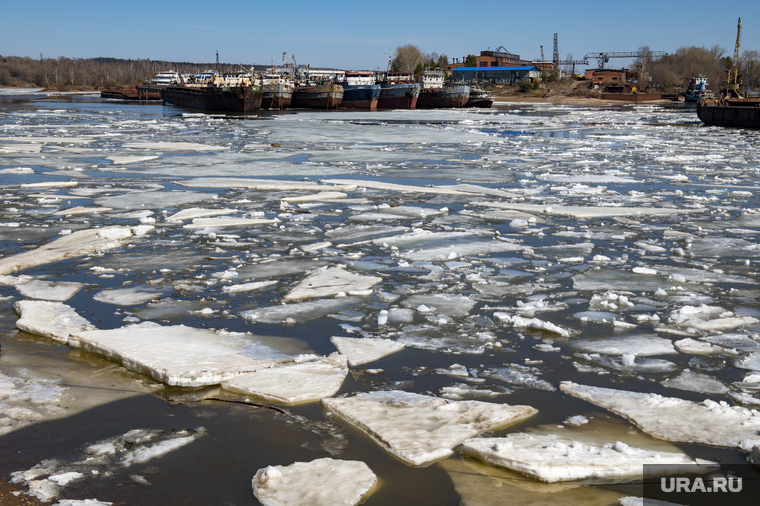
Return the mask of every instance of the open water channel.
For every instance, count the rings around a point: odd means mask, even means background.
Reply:
[[[365,505],[617,504],[631,493],[606,480],[547,484],[457,453],[420,467],[403,462],[318,401],[284,405],[210,385],[199,387],[168,386],[153,370],[104,352],[18,329],[17,302],[51,300],[70,308],[100,331],[145,324],[222,331],[246,342],[245,354],[262,359],[335,353],[334,337],[388,340],[405,345],[401,351],[352,367],[334,397],[350,399],[363,392],[401,391],[444,399],[533,406],[538,413],[518,423],[482,434],[495,437],[519,432],[672,452],[723,463],[743,463],[752,445],[752,432],[738,444],[689,444],[665,434],[649,435],[633,422],[641,408],[627,418],[560,389],[560,381],[701,402],[707,399],[742,407],[760,441],[760,331],[759,246],[760,132],[703,126],[692,109],[658,106],[599,107],[499,104],[489,110],[285,112],[244,115],[195,114],[170,106],[105,102],[95,95],[0,94],[0,262],[84,230],[133,226],[140,232],[116,247],[100,248],[0,272],[0,475],[50,500],[90,499],[117,504],[257,504],[250,481],[258,469],[327,457],[365,462],[379,478]],[[192,443],[133,463],[107,452],[87,461],[94,443],[132,446],[134,429],[148,430],[156,442],[193,434]],[[358,283],[318,297],[288,298],[307,277],[328,269],[350,272]],[[162,355],[160,330],[152,341],[141,341],[141,350]],[[179,343],[175,355],[203,358],[203,350],[187,350]],[[56,314],[29,316],[42,329]],[[56,288],[75,287],[63,298]]]

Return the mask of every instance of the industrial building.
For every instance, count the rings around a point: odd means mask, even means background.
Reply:
[[[457,67],[452,70],[453,80],[468,82],[473,81],[506,84],[515,84],[524,79],[536,80],[540,78],[541,71],[536,66],[510,66],[508,67]]]

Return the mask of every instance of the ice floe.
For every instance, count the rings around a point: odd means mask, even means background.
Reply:
[[[391,354],[401,350],[405,347],[403,343],[399,343],[388,339],[368,338],[350,338],[338,336],[332,336],[331,341],[335,345],[339,352],[347,357],[348,363],[352,367],[372,362]]]
[[[347,270],[341,266],[321,269],[306,278],[285,295],[285,300],[300,300],[308,298],[328,297],[343,294],[352,294],[365,291],[382,282],[382,277],[360,275]]]
[[[331,506],[335,505],[346,506],[353,506],[362,502],[371,492],[378,478],[366,464],[359,461],[341,460],[322,458],[308,462],[297,462],[288,466],[270,466],[258,470],[252,480],[253,495],[265,506]]]
[[[520,421],[533,415],[538,411],[529,406],[514,406],[476,401],[454,401],[401,391],[361,393],[349,398],[333,398],[321,400],[325,407],[361,430],[387,451],[410,465],[422,466],[447,457],[453,453],[453,448],[466,438]]]
[[[294,357],[294,364],[277,367],[240,375],[222,382],[222,388],[242,395],[255,395],[269,401],[284,404],[292,404],[317,400],[332,396],[338,392],[348,372],[345,356],[335,353],[329,357],[305,356]]]
[[[666,465],[670,472],[684,472],[693,468],[695,461],[683,453],[669,453],[652,451],[633,447],[621,442],[594,445],[558,435],[546,435],[519,433],[513,433],[501,438],[478,438],[465,440],[457,450],[461,454],[474,457],[489,464],[519,472],[541,481],[551,483],[559,481],[594,479],[625,478],[632,479],[641,477],[643,465],[658,464],[663,473]]]
[[[84,283],[60,281],[49,281],[37,279],[16,286],[19,293],[25,297],[32,299],[63,302],[71,298],[85,286]]]
[[[95,326],[86,319],[78,314],[73,308],[60,302],[36,301],[17,301],[14,306],[20,317],[16,322],[16,327],[27,332],[53,339],[64,344],[69,344],[69,336],[73,333],[85,330],[95,330]]]
[[[609,410],[630,420],[645,432],[653,436],[667,441],[704,444],[716,446],[751,448],[753,444],[760,444],[760,411],[729,405],[725,401],[717,402],[707,399],[700,403],[654,394],[580,385],[572,382],[562,382],[559,390]]]

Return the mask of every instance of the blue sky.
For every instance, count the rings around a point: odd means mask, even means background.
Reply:
[[[646,45],[652,50],[672,52],[682,46],[723,46],[726,55],[733,55],[738,17],[742,18],[742,49],[760,50],[760,0],[718,3],[714,0],[682,2],[641,0],[637,2],[509,1],[481,0],[475,3],[446,0],[420,2],[391,0],[381,2],[320,0],[280,2],[265,2],[230,0],[225,2],[201,1],[57,1],[15,2],[11,0],[1,10],[4,21],[0,39],[0,55],[39,57],[109,57],[174,61],[213,62],[218,49],[221,62],[269,64],[282,62],[282,53],[294,54],[298,63],[349,69],[385,68],[389,52],[404,44],[414,44],[427,53],[435,52],[457,58],[502,46],[525,59],[539,59],[541,44],[547,61],[552,58],[554,33],[558,34],[559,55],[562,60],[570,53],[579,60],[587,53],[635,51]],[[626,66],[629,60],[612,60],[607,66]]]

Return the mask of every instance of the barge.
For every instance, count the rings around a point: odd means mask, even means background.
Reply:
[[[707,99],[698,101],[696,109],[697,115],[702,122],[711,126],[734,127],[760,129],[760,99],[750,98],[724,98],[722,99]]]

